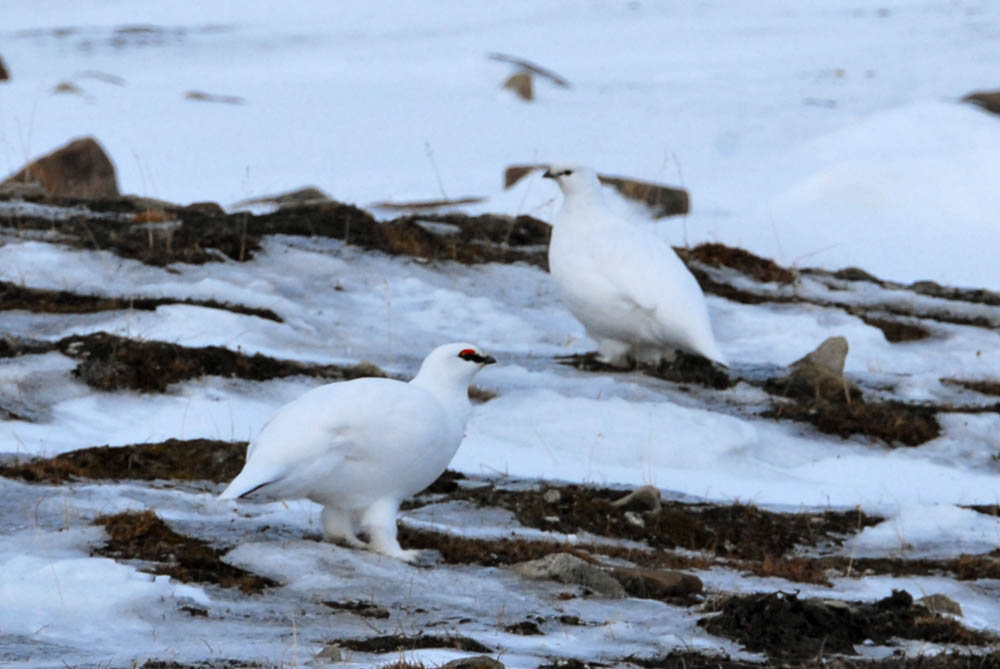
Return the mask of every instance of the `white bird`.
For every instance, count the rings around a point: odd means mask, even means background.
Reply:
[[[648,229],[624,219],[611,211],[603,201],[600,182],[594,171],[586,167],[553,165],[543,175],[556,181],[565,197],[555,217],[548,254],[549,268],[566,306],[598,344],[600,361],[624,367],[630,359],[645,363],[673,360],[676,349],[700,355],[722,364],[727,363],[714,338],[704,295],[696,280],[670,245]]]
[[[470,343],[452,343],[437,347],[425,358],[417,375],[409,382],[380,378],[365,378],[319,386],[278,410],[248,447],[244,469],[221,494],[219,499],[235,499],[255,493],[274,499],[306,498],[323,505],[321,516],[325,538],[411,562],[419,552],[401,549],[397,539],[396,518],[400,501],[428,486],[443,472],[460,446],[471,407],[468,397],[469,384],[477,371],[496,360]],[[357,529],[368,533],[368,543],[359,539]]]

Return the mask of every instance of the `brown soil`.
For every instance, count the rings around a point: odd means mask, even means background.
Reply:
[[[894,637],[925,640],[931,642],[983,646],[997,643],[1000,639],[968,629],[950,618],[933,616],[924,606],[914,604],[911,596],[904,591],[896,590],[890,596],[870,604],[853,602],[846,605],[833,605],[815,600],[799,600],[796,595],[782,592],[732,596],[725,603],[720,614],[702,619],[698,623],[710,633],[734,639],[751,651],[766,653],[770,660],[812,660],[834,653],[850,655],[856,654],[854,646],[869,638],[879,645],[884,645]]]
[[[202,263],[219,260],[218,253],[238,261],[250,260],[259,249],[262,236],[276,234],[329,237],[396,256],[402,254],[436,260],[455,260],[466,263],[523,261],[545,266],[545,253],[533,247],[548,243],[549,225],[528,216],[510,217],[493,215],[471,216],[460,214],[405,216],[381,223],[364,210],[345,204],[331,201],[305,206],[285,207],[275,212],[258,216],[249,213],[219,214],[204,206],[177,207],[166,212],[180,220],[178,224],[157,229],[128,220],[98,220],[79,215],[63,221],[28,216],[0,219],[0,225],[8,228],[53,230],[80,247],[111,250],[121,256],[160,266],[176,262]],[[133,217],[142,212],[134,202],[123,200],[84,202],[54,200],[60,204],[84,204],[93,211],[118,213]],[[440,234],[420,225],[419,220],[455,226],[456,234]]]
[[[759,257],[743,249],[716,243],[703,243],[689,250],[685,249],[676,249],[681,258],[687,263],[693,260],[714,267],[726,267],[734,269],[747,276],[759,282],[773,282],[785,284],[793,283],[796,277],[795,273],[780,266],[772,260]]]
[[[29,288],[0,280],[0,310],[25,310],[38,313],[90,313],[113,310],[126,310],[130,309],[151,311],[162,305],[175,304],[184,304],[230,311],[236,313],[256,316],[276,322],[282,322],[281,318],[271,310],[222,303],[212,300],[175,299],[171,298],[109,297],[79,294],[68,291],[60,291]]]
[[[931,331],[922,325],[868,315],[861,315],[860,318],[868,325],[879,328],[883,333],[887,341],[894,343],[923,340],[931,335]]]
[[[338,639],[328,643],[353,651],[375,653],[405,652],[419,649],[434,648],[454,649],[477,653],[493,653],[493,650],[473,639],[459,636],[442,636],[421,634],[416,636],[395,635],[379,636],[363,639]]]
[[[847,438],[853,435],[862,435],[881,440],[890,446],[918,446],[940,435],[941,429],[935,415],[940,407],[906,404],[894,401],[870,402],[859,399],[849,402],[834,402],[822,400],[817,401],[776,404],[761,415],[778,420],[793,420],[810,423],[822,432]]]
[[[132,445],[117,447],[104,446],[80,449],[49,458],[8,465],[0,464],[0,476],[42,483],[61,483],[82,479],[139,480],[169,479],[182,480],[205,480],[224,483],[235,477],[243,466],[247,442],[226,442],[204,439],[182,440],[171,439],[164,442]]]
[[[1000,396],[1000,381],[984,380],[965,380],[949,378],[943,378],[942,382],[960,386],[965,388],[982,394],[994,396]]]
[[[140,512],[129,512],[96,517],[94,523],[105,527],[109,536],[109,542],[94,550],[92,554],[119,560],[138,560],[148,564],[142,569],[155,574],[165,574],[182,582],[214,583],[221,586],[239,588],[244,594],[256,594],[266,588],[278,585],[275,581],[254,574],[222,562],[220,558],[226,551],[217,549],[202,541],[176,533],[171,529],[151,510]]]
[[[596,489],[578,484],[547,488],[559,492],[559,501],[547,502],[543,491],[511,491],[489,486],[470,488],[458,487],[447,499],[465,499],[478,505],[504,508],[514,513],[523,525],[567,534],[583,532],[639,542],[655,549],[683,548],[704,551],[728,558],[757,561],[786,555],[798,547],[826,544],[838,545],[844,537],[883,520],[857,511],[790,514],[783,514],[765,511],[751,505],[736,504],[723,506],[664,502],[660,510],[639,515],[641,525],[636,524],[634,513],[610,503],[624,495],[620,490]],[[492,547],[501,555],[517,549],[503,549],[502,545]],[[539,555],[518,556],[513,561],[531,559]]]
[[[165,342],[134,340],[101,332],[88,335],[74,335],[59,341],[55,346],[66,355],[81,360],[73,373],[94,388],[107,391],[127,389],[145,392],[163,392],[171,385],[180,381],[207,375],[262,380],[298,375],[310,376],[330,380],[344,380],[369,376],[386,376],[383,372],[373,365],[364,363],[349,367],[333,365],[312,365],[296,361],[274,359],[260,354],[250,356],[215,346],[193,348]]]
[[[561,363],[582,371],[603,373],[639,370],[648,375],[678,384],[693,384],[720,390],[730,387],[736,383],[722,368],[704,357],[677,351],[674,362],[662,362],[658,365],[643,365],[635,363],[629,368],[621,368],[598,361],[598,352],[561,356],[556,359]]]
[[[386,609],[370,602],[364,602],[356,600],[351,600],[346,602],[325,601],[321,602],[326,606],[332,609],[349,611],[359,616],[367,618],[385,619],[390,617],[390,612]]]
[[[623,660],[645,668],[654,669],[766,669],[770,667],[780,667],[784,669],[814,669],[819,666],[828,669],[995,669],[1000,666],[1000,652],[985,654],[975,654],[968,652],[947,652],[910,657],[895,655],[879,660],[825,655],[820,658],[810,658],[798,661],[784,659],[777,663],[762,663],[733,659],[728,656],[701,655],[693,651],[675,651],[661,658],[640,658],[630,657]],[[597,665],[578,664],[583,667]]]

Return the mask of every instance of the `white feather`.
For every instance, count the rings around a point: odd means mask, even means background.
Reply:
[[[556,180],[564,195],[564,201],[556,216],[548,254],[550,271],[568,308],[598,343],[602,359],[613,364],[624,364],[629,357],[644,362],[672,359],[675,348],[697,354],[723,364],[728,364],[714,338],[703,293],[696,280],[670,245],[646,228],[619,217],[605,205],[597,175],[589,168],[574,166],[551,166],[547,174]]]
[[[460,445],[469,413],[468,386],[475,373],[493,360],[472,344],[458,343],[438,347],[427,356],[417,376],[408,383],[389,379],[367,378],[319,386],[278,410],[248,447],[245,467],[221,494],[220,499],[233,499],[252,494],[278,499],[308,498],[324,506],[324,530],[329,538],[357,546],[363,545],[354,532],[359,526],[370,533],[370,549],[404,559],[412,559],[414,553],[401,550],[396,539],[395,516],[400,501],[428,486],[444,471]]]

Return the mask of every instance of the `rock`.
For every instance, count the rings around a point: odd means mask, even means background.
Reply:
[[[635,490],[621,498],[612,502],[611,506],[621,507],[630,511],[644,511],[658,512],[661,508],[661,494],[659,489],[651,485],[645,485]]]
[[[533,78],[531,72],[526,70],[521,70],[512,75],[503,83],[502,88],[513,91],[522,101],[534,101],[533,82]]]
[[[497,660],[485,655],[475,656],[453,660],[440,666],[440,669],[505,669],[505,665]]]
[[[930,612],[937,614],[945,613],[963,617],[963,612],[959,603],[942,594],[931,594],[921,598],[916,602],[921,604],[927,608]]]
[[[623,598],[627,593],[618,580],[602,569],[568,553],[554,553],[542,558],[514,565],[514,570],[523,577],[531,579],[549,579],[562,583],[579,585],[587,588],[601,596],[609,598]]]
[[[316,656],[316,660],[321,660],[327,663],[342,662],[344,659],[342,649],[335,644],[327,644]]]
[[[44,199],[47,194],[45,190],[38,182],[32,181],[23,182],[15,181],[5,181],[0,186],[0,199],[9,200],[33,200]]]
[[[240,105],[245,104],[245,99],[239,96],[231,95],[222,95],[204,92],[205,91],[189,91],[184,95],[185,99],[198,101],[229,104]]]
[[[1000,90],[996,91],[978,91],[968,94],[962,98],[962,101],[974,104],[991,113],[1000,114]]]
[[[231,207],[236,208],[262,204],[270,204],[277,205],[281,208],[312,205],[333,202],[328,194],[316,187],[309,186],[292,191],[275,195],[268,195],[244,200],[234,203]]]
[[[209,201],[191,203],[181,208],[181,212],[190,212],[212,217],[221,216],[225,216],[226,213],[222,206],[215,202]]]
[[[560,502],[562,498],[561,492],[557,489],[553,488],[548,490],[543,493],[543,501],[549,504],[556,504]]]
[[[652,211],[654,218],[684,214],[690,212],[690,196],[686,190],[660,184],[626,177],[603,175],[597,175],[603,184],[614,187],[625,198],[645,203]],[[534,164],[519,164],[506,167],[504,174],[504,188],[510,188],[532,171],[546,168],[546,165]]]
[[[11,75],[4,62],[1,56],[0,59],[0,81],[7,81],[11,79]]]
[[[641,568],[618,567],[611,570],[611,575],[616,578],[630,596],[648,599],[660,599],[685,596],[702,592],[704,583],[696,576],[673,570],[660,570]]]
[[[852,395],[858,394],[857,389],[844,377],[844,366],[849,347],[847,339],[842,336],[834,336],[826,339],[813,351],[790,365],[790,373],[786,380],[789,386],[797,386],[801,393],[811,392],[817,400],[821,398],[833,401],[850,401]]]
[[[685,214],[690,211],[690,196],[686,190],[659,184],[624,177],[599,175],[600,183],[612,186],[628,199],[643,202],[651,209],[654,218]]]
[[[70,198],[93,199],[110,199],[120,197],[114,165],[96,140],[91,137],[85,137],[73,141],[52,153],[37,159],[2,183],[21,182],[37,182],[51,195]]]

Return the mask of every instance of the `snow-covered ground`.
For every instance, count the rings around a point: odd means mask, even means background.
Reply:
[[[1000,120],[958,101],[965,92],[999,86],[1000,3],[963,1],[684,3],[373,3],[231,3],[4,1],[0,51],[14,79],[0,85],[0,172],[8,172],[79,135],[93,134],[115,160],[123,191],[179,202],[240,200],[314,184],[342,201],[357,203],[481,195],[489,199],[472,210],[551,217],[558,193],[534,175],[504,193],[500,176],[508,164],[572,158],[602,171],[686,186],[693,196],[690,216],[651,223],[677,246],[707,240],[740,246],[789,266],[860,267],[882,278],[999,290]],[[552,357],[595,348],[558,300],[548,274],[524,265],[468,266],[383,257],[333,241],[271,236],[254,261],[156,268],[113,255],[6,236],[0,240],[0,280],[90,294],[208,299],[274,310],[283,323],[192,305],[71,316],[0,311],[0,333],[50,340],[95,331],[193,346],[213,345],[320,363],[370,361],[405,376],[436,343],[473,339],[501,361],[476,380],[499,397],[477,407],[453,468],[477,476],[509,476],[629,486],[652,483],[675,497],[747,502],[778,509],[861,507],[890,519],[857,535],[846,550],[859,555],[932,555],[987,552],[1000,544],[1000,522],[958,505],[996,504],[1000,421],[996,413],[941,415],[944,435],[919,447],[892,449],[858,436],[845,440],[743,411],[762,397],[743,383],[712,399],[636,374],[586,374],[555,363]],[[94,514],[153,507],[165,519],[204,528],[245,522],[208,493],[133,484],[45,487],[0,478],[0,630],[2,662],[19,666],[129,666],[133,658],[251,658],[286,667],[313,655],[324,634],[317,599],[389,599],[405,609],[429,600],[462,618],[462,595],[502,599],[512,622],[546,606],[550,592],[501,572],[488,581],[456,566],[424,571],[313,542],[247,540],[230,559],[286,583],[266,601],[243,602],[88,555],[101,531],[87,524]],[[58,353],[0,360],[0,400],[37,420],[0,422],[0,453],[44,457],[87,446],[198,437],[251,439],[271,411],[317,383],[301,377],[260,383],[214,378],[186,381],[165,394],[98,393],[68,375],[75,363]],[[949,396],[940,378],[1000,379],[997,330],[941,323],[927,340],[890,345],[879,330],[838,309],[801,305],[748,305],[708,298],[720,345],[735,368],[787,365],[833,334],[850,340],[847,374],[915,401]],[[596,656],[614,642],[617,656],[686,646],[737,650],[694,627],[695,614],[652,601],[624,613],[607,602],[574,599],[585,619],[615,621],[543,644],[485,629],[513,667],[545,655]],[[1000,632],[996,584],[925,577],[839,581],[837,596],[874,600],[894,588],[947,594],[963,603],[968,626]],[[526,105],[498,89],[510,66],[485,58],[493,50],[529,58],[569,79],[567,90],[536,81],[537,101]],[[313,505],[268,506],[254,521],[316,531]],[[709,588],[748,592],[782,583],[714,571],[700,574]],[[230,613],[207,621],[177,613],[177,599]],[[286,628],[254,632],[266,608],[288,611]],[[188,90],[239,96],[243,105],[185,100]],[[327,638],[371,631],[338,615]],[[828,289],[805,276],[794,289],[809,296]],[[457,655],[428,651],[414,655],[431,664]],[[410,633],[430,620],[425,611],[405,622]],[[51,92],[63,80],[78,85],[76,95]],[[899,292],[906,305],[933,299]]]

